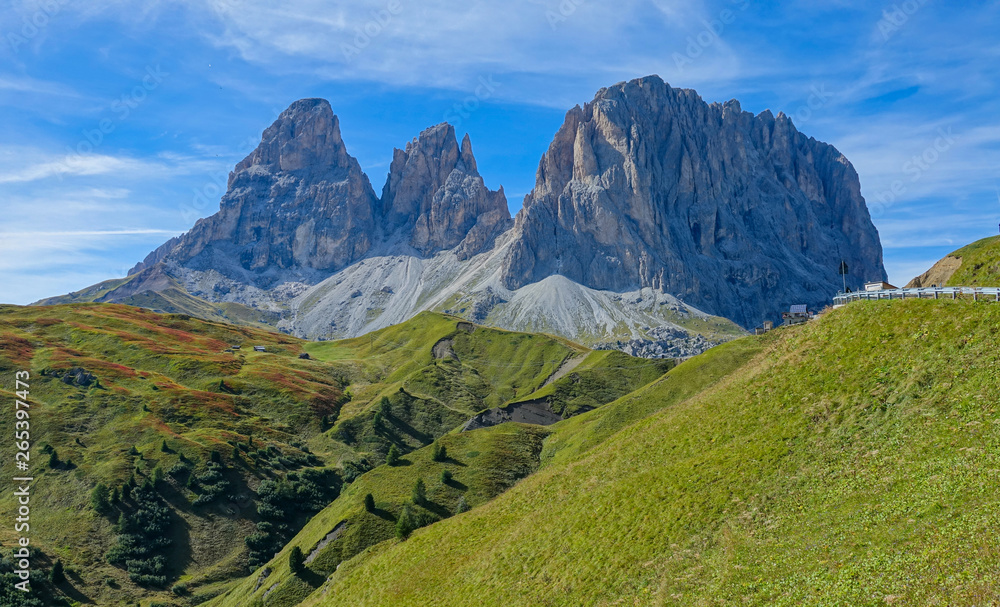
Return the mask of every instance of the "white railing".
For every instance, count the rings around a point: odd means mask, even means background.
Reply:
[[[927,287],[925,288],[908,288],[873,291],[862,291],[847,293],[838,293],[834,298],[834,305],[843,305],[854,301],[865,300],[900,299],[914,298],[929,299],[954,299],[970,297],[974,300],[1000,301],[1000,287]]]

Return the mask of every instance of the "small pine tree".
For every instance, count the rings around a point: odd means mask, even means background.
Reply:
[[[163,439],[161,446],[161,451],[164,452],[170,452],[170,450],[165,439]]]
[[[459,500],[456,507],[456,514],[464,513],[470,510],[470,508],[466,501],[464,494]]]
[[[380,414],[384,417],[388,417],[391,413],[391,403],[387,397],[383,396],[380,400],[379,406],[379,410]]]
[[[119,487],[115,487],[111,490],[110,497],[110,503],[112,506],[116,506],[120,504],[121,500],[121,493]]]
[[[221,454],[215,450],[210,451],[210,461],[212,462],[221,464],[222,462]]]
[[[436,440],[433,445],[432,453],[432,457],[433,461],[438,462],[444,462],[447,458],[447,454],[446,447],[438,442]]]
[[[409,537],[409,536],[417,527],[413,514],[410,508],[409,504],[405,504],[397,520],[396,529],[396,534],[398,539],[403,540]]]
[[[398,462],[400,458],[399,452],[395,445],[391,445],[386,458],[386,463],[390,466],[395,466]]]
[[[131,498],[131,490],[132,488],[130,484],[126,483],[122,487],[121,491],[122,499],[126,500]]]
[[[381,428],[382,420],[382,416],[380,412],[376,411],[373,416],[373,427],[377,429]]]
[[[293,573],[298,574],[302,572],[304,568],[305,558],[301,549],[297,546],[294,546],[289,554],[289,568]]]
[[[60,466],[60,462],[57,451],[53,449],[50,454],[49,461],[48,463],[50,468],[55,469]]]
[[[371,512],[375,511],[375,505],[372,493],[367,493],[364,499],[364,506],[366,511]]]
[[[137,456],[141,454],[140,453],[137,448],[133,444],[129,450],[129,454],[133,456]]]
[[[90,499],[92,508],[99,514],[106,514],[110,509],[110,505],[108,499],[108,489],[104,484],[98,483],[94,488],[91,493]]]
[[[64,568],[61,560],[57,559],[54,563],[50,573],[49,578],[52,584],[61,584],[65,579]]]
[[[451,482],[453,475],[450,470],[444,469],[441,474],[441,480],[442,484],[448,484]]]
[[[160,466],[156,466],[152,472],[152,481],[153,485],[161,483],[164,478],[164,474],[163,470]]]
[[[423,504],[426,500],[426,487],[422,478],[418,478],[412,490],[411,495],[412,501],[416,504]]]

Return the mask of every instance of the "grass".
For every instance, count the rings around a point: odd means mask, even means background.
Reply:
[[[234,494],[245,492],[261,480],[304,466],[321,465],[325,457],[313,460],[302,449],[310,438],[320,433],[319,417],[343,400],[343,382],[328,369],[297,358],[301,342],[278,334],[177,315],[163,315],[121,305],[81,304],[46,307],[0,307],[0,374],[9,379],[17,369],[31,370],[33,473],[36,479],[32,522],[37,524],[32,540],[44,554],[56,556],[83,573],[79,580],[69,580],[76,592],[104,604],[157,594],[130,584],[124,572],[103,559],[113,540],[112,515],[100,516],[88,507],[89,492],[98,483],[117,488],[134,474],[141,484],[158,467],[165,470],[186,461],[195,472],[202,470],[212,451],[223,453]],[[216,564],[230,560],[229,578],[242,575],[246,565],[237,562],[244,549],[242,537],[253,529],[252,518],[229,512],[229,498],[205,507],[192,506],[199,493],[170,477],[160,488],[177,518],[173,577],[186,576],[196,588],[201,574],[217,573]],[[253,433],[259,446],[269,445],[280,455],[267,459],[233,458],[234,445]],[[230,344],[242,342],[265,344],[271,354],[236,354],[224,352]],[[81,368],[97,377],[89,386],[63,381],[68,370]],[[55,448],[62,465],[49,470],[45,448]],[[13,424],[12,410],[4,409],[3,422]],[[9,458],[12,445],[6,442],[0,449]],[[5,399],[12,387],[6,378],[3,383]],[[5,542],[14,539],[9,530],[1,534]],[[108,577],[116,586],[102,583]]]
[[[397,466],[383,465],[360,477],[334,502],[315,517],[272,561],[250,576],[230,592],[209,604],[215,607],[268,605],[275,606],[295,606],[311,593],[344,561],[372,546],[395,537],[396,521],[404,505],[409,502],[425,525],[453,516],[460,499],[464,498],[470,507],[478,506],[492,499],[534,470],[546,431],[538,427],[515,424],[506,424],[477,432],[452,434],[440,439],[450,456],[443,462],[434,462],[429,447],[411,453]],[[295,575],[288,568],[288,553],[297,545],[310,560],[305,574]],[[411,489],[418,478],[424,479],[427,487],[427,503],[420,505],[412,506]],[[370,493],[374,496],[375,511],[366,511],[363,498]],[[446,469],[454,474],[448,483],[441,482],[441,474]],[[333,530],[342,530],[333,542],[323,543]],[[268,571],[263,584],[257,583],[264,571]]]
[[[791,605],[796,604],[895,605],[980,605],[1000,602],[1000,552],[992,540],[1000,526],[1000,432],[997,328],[1000,324],[1000,306],[983,302],[907,301],[854,303],[806,325],[739,340],[679,365],[663,378],[606,407],[553,426],[542,455],[552,453],[545,466],[490,503],[417,531],[407,541],[387,540],[346,562],[302,605]],[[592,437],[601,448],[587,448],[570,435],[588,432],[617,417],[621,422]]]
[[[960,258],[963,262],[947,282],[947,286],[976,286],[993,287],[1000,286],[1000,237],[990,237],[971,244],[950,254],[950,256]]]
[[[633,358],[619,351],[592,351],[567,374],[522,398],[514,401],[545,400],[557,414],[569,417],[588,411],[615,400],[660,377],[675,365],[673,359],[654,360]]]
[[[265,481],[291,482],[310,471],[325,475],[330,499],[351,479],[345,495],[356,501],[357,488],[371,482],[392,517],[424,468],[425,446],[450,432],[480,410],[538,388],[565,360],[590,351],[557,338],[471,327],[450,316],[427,313],[407,322],[352,341],[313,343],[252,327],[197,319],[185,314],[162,314],[123,305],[83,303],[42,307],[0,306],[0,374],[4,398],[11,398],[13,371],[31,371],[34,499],[32,540],[43,560],[59,558],[75,573],[55,597],[100,604],[180,600],[164,589],[138,587],[104,558],[117,536],[113,523],[129,503],[101,516],[89,506],[89,493],[99,483],[118,489],[133,475],[140,484],[160,470],[179,470],[157,486],[172,516],[169,585],[181,580],[192,597],[203,599],[224,593],[250,571],[244,538],[260,530],[258,490]],[[427,478],[439,518],[453,511],[462,494],[470,505],[482,504],[536,467],[543,433],[536,429],[504,426],[489,433],[450,435],[440,439],[454,444],[456,486],[437,487],[441,464],[434,462]],[[356,552],[385,539],[381,526],[354,525],[335,547],[340,555],[348,538]],[[411,465],[393,469],[377,468],[390,444],[397,445]],[[225,486],[207,480],[188,487],[188,476],[209,479],[211,453],[218,452]],[[281,523],[288,539],[304,525],[311,513],[298,509]],[[435,358],[431,348],[442,339],[451,340],[454,357]],[[385,418],[376,426],[372,417],[383,395],[390,399]],[[49,470],[47,448],[55,449],[61,464]],[[76,382],[78,368],[94,377],[86,386]],[[2,422],[13,425],[13,409],[3,408]],[[12,458],[12,442],[0,445],[1,456]],[[0,537],[6,545],[16,538],[9,527]],[[355,429],[350,441],[341,433],[346,427]],[[265,345],[266,353],[253,352],[253,345]],[[2,513],[11,517],[13,504],[5,505]],[[217,493],[205,506],[195,503]]]

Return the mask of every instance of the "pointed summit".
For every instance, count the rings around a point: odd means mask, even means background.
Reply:
[[[264,131],[259,146],[239,163],[230,174],[227,191],[220,201],[220,212],[197,222],[191,231],[157,250],[132,271],[139,272],[161,261],[196,269],[211,270],[260,286],[269,286],[268,273],[276,269],[335,271],[361,258],[370,248],[374,240],[377,199],[357,160],[348,153],[340,134],[339,121],[326,99],[304,99],[293,103]]]
[[[466,133],[462,141],[461,148],[461,159],[467,171],[471,174],[479,175],[476,161],[473,155],[470,137],[468,133]]]
[[[488,190],[478,172],[469,136],[465,136],[459,148],[453,125],[443,123],[424,130],[417,138],[407,143],[404,151],[396,148],[381,200],[387,231],[399,231],[408,237],[410,244],[423,255],[430,255],[442,250],[457,248],[456,252],[461,260],[492,246],[494,237],[508,227],[510,217],[504,192]]]
[[[350,165],[353,158],[348,154],[340,133],[339,119],[334,115],[329,102],[323,99],[304,99],[292,103],[263,133],[261,142],[257,148],[234,168],[236,173],[254,166],[265,167],[270,170],[293,171]]]

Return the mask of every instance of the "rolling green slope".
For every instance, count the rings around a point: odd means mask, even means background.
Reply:
[[[287,606],[297,605],[318,587],[344,561],[379,543],[396,537],[396,525],[405,506],[423,527],[451,516],[458,511],[460,502],[471,508],[487,502],[536,469],[542,441],[547,432],[536,426],[504,424],[474,432],[451,434],[440,440],[449,455],[444,461],[434,462],[431,447],[415,451],[395,466],[382,466],[360,477],[331,505],[312,519],[281,553],[227,594],[210,604],[217,607],[256,606],[262,605]],[[307,559],[307,572],[295,576],[289,569],[288,554],[295,547],[300,548]],[[427,500],[416,505],[412,501],[412,489],[419,478],[425,481]],[[375,508],[368,511],[363,502],[368,494],[372,495]],[[454,475],[448,481],[441,478],[445,469]]]
[[[542,457],[551,454],[546,465],[499,497],[471,511],[416,531],[408,540],[388,540],[342,564],[302,605],[782,605],[805,604],[882,605],[982,605],[1000,602],[1000,550],[992,540],[1000,530],[1000,413],[997,409],[1000,305],[982,302],[909,300],[854,303],[813,323],[740,340],[682,364],[665,377],[605,407],[550,427]]]
[[[960,258],[961,262],[960,266],[946,283],[950,286],[1000,286],[1000,237],[990,237],[976,242],[953,253],[949,256]]]
[[[182,314],[194,316],[211,321],[222,320],[236,324],[271,330],[281,317],[277,313],[255,309],[241,304],[229,302],[213,303],[187,293],[177,281],[171,278],[164,277],[160,279],[170,286],[156,290],[142,290],[131,295],[115,297],[115,301],[120,304],[145,308],[159,313]],[[142,280],[141,276],[133,275],[125,278],[108,280],[69,294],[41,300],[33,305],[55,305],[79,303],[99,303],[107,301],[107,297],[117,290],[130,288],[133,281]]]
[[[675,365],[674,359],[651,360],[635,358],[618,351],[592,351],[561,376],[523,398],[517,398],[514,402],[544,400],[557,413],[565,417],[570,417],[593,409],[618,398],[660,377]]]
[[[978,241],[949,254],[922,275],[913,279],[907,286],[918,287],[926,287],[934,284],[946,286],[966,286],[995,287],[1000,286],[1000,237],[989,237]]]
[[[13,372],[30,371],[33,493],[33,538],[42,570],[60,560],[73,574],[57,588],[48,588],[45,600],[56,606],[61,601],[198,603],[221,593],[278,551],[311,517],[332,502],[338,508],[357,503],[359,487],[370,482],[387,516],[392,518],[423,468],[418,463],[389,470],[382,464],[392,446],[408,461],[420,462],[426,446],[455,429],[480,410],[537,390],[568,359],[587,355],[589,350],[557,338],[485,329],[431,312],[363,338],[339,342],[307,342],[277,333],[114,304],[88,303],[39,307],[0,306],[0,372],[4,398],[13,399]],[[446,435],[464,455],[461,463],[452,462],[457,483],[430,489],[437,508],[424,508],[423,523],[453,512],[462,496],[470,506],[483,503],[538,466],[541,431],[503,426],[487,434]],[[356,552],[385,538],[383,526],[357,524],[348,535]],[[656,378],[655,372],[634,373],[613,388],[628,391]],[[13,428],[13,408],[2,409],[2,421]],[[12,442],[0,444],[0,454],[12,460]],[[16,537],[9,527],[0,536],[6,545]],[[426,473],[428,484],[441,475],[437,468]],[[645,362],[623,357],[624,364],[634,366]],[[13,503],[6,503],[2,515],[10,516]]]

